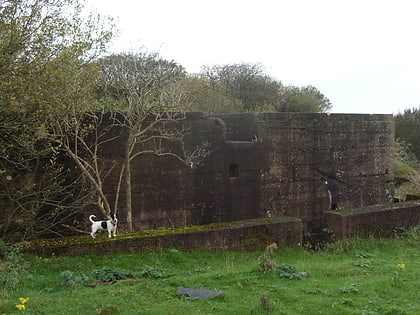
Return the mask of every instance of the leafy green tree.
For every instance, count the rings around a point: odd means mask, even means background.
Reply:
[[[282,89],[282,101],[278,109],[279,111],[284,112],[314,112],[325,113],[330,111],[332,107],[331,103],[319,90],[312,86],[299,87],[293,86],[287,86]]]
[[[240,64],[217,65],[210,67],[204,67],[200,75],[210,88],[217,92],[217,88],[221,86],[225,87],[229,93],[232,99],[238,99],[243,105],[243,111],[249,111],[253,112],[264,111],[293,112],[329,112],[332,107],[331,102],[319,90],[312,86],[299,87],[293,86],[284,86],[280,81],[276,80],[265,74],[260,64],[252,64],[242,63]]]
[[[254,111],[259,107],[269,104],[276,104],[279,102],[281,83],[272,79],[264,73],[261,65],[257,64],[240,63],[240,64],[217,65],[210,67],[204,67],[200,75],[213,90],[222,86],[226,88],[230,93],[230,98],[240,100],[243,105],[243,111]]]
[[[243,111],[243,105],[241,101],[231,97],[228,88],[220,84],[215,84],[212,89],[203,79],[193,76],[185,77],[180,83],[180,87],[185,95],[185,100],[188,110],[193,111],[199,111],[208,114],[235,113]]]
[[[0,99],[1,109],[0,122],[1,138],[0,175],[3,194],[1,200],[9,209],[6,216],[10,227],[14,225],[26,230],[23,237],[35,236],[41,231],[32,231],[31,228],[38,227],[46,228],[43,224],[31,225],[26,223],[44,218],[50,222],[68,212],[71,207],[71,200],[87,200],[80,197],[79,193],[89,195],[91,189],[67,181],[56,174],[62,174],[64,155],[78,148],[77,138],[81,135],[83,116],[86,111],[97,109],[94,90],[98,75],[98,71],[92,60],[101,53],[112,36],[112,24],[100,17],[91,16],[86,19],[81,18],[83,8],[78,0],[51,1],[47,0],[2,0],[0,4]],[[40,167],[42,161],[49,161],[50,166]],[[24,218],[24,222],[16,221],[17,216]],[[42,212],[44,208],[49,208],[48,215]],[[78,178],[73,169],[73,181]],[[80,208],[80,203],[72,208]],[[39,175],[45,175],[43,180]]]
[[[56,101],[73,94],[75,86],[69,86],[65,83],[72,80],[67,78],[66,71],[70,70],[72,75],[86,76],[88,61],[99,54],[112,36],[112,32],[102,28],[103,21],[98,17],[91,17],[86,21],[81,19],[82,7],[77,0],[64,0],[59,2],[47,0],[3,0],[0,9],[0,102],[4,110],[15,110],[35,113],[39,110],[48,111],[56,108],[61,104]],[[78,80],[79,86],[83,88],[89,81],[87,80]],[[82,92],[88,89],[80,89],[76,92]],[[77,96],[73,95],[73,99]]]

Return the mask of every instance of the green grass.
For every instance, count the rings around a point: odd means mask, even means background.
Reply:
[[[281,248],[267,256],[276,262],[277,267],[264,273],[258,270],[258,258],[265,252],[211,251],[181,251],[174,249],[132,254],[120,254],[101,256],[91,255],[80,257],[54,257],[44,258],[33,256],[24,256],[30,264],[26,271],[18,273],[20,282],[7,289],[0,289],[0,314],[125,314],[337,314],[386,314],[390,315],[417,314],[420,307],[418,296],[418,280],[420,276],[420,258],[419,229],[414,229],[400,237],[393,239],[350,239],[338,242],[322,251],[312,252],[303,249]],[[193,299],[177,296],[175,291],[181,286],[192,288],[223,291],[223,295],[210,299]],[[109,285],[88,286],[99,280],[94,278],[94,272],[107,276],[114,271],[119,275],[128,275],[129,279]],[[282,265],[290,265],[298,272],[305,272],[301,280],[282,278],[278,269]],[[29,297],[25,312],[16,309],[20,297]],[[402,270],[396,266],[403,262],[406,267]],[[66,271],[67,279],[62,273]],[[4,262],[0,267],[5,269]]]

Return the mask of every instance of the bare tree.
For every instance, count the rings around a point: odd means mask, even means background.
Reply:
[[[124,178],[126,197],[127,218],[126,219],[129,233],[133,230],[132,209],[132,176],[131,165],[133,160],[144,154],[153,154],[159,156],[171,155],[186,165],[194,167],[201,158],[208,154],[206,144],[201,145],[195,148],[188,148],[185,144],[185,136],[189,133],[189,129],[183,123],[185,119],[186,108],[182,91],[179,85],[180,80],[186,76],[183,68],[174,62],[164,60],[158,55],[141,52],[116,55],[103,59],[100,63],[103,75],[99,90],[107,107],[113,109],[113,125],[126,130],[124,160],[120,172],[120,179]],[[116,199],[120,195],[118,190]]]
[[[61,119],[57,118],[56,122],[53,127],[51,140],[77,165],[78,170],[87,180],[90,184],[96,197],[98,207],[105,216],[109,218],[112,211],[112,208],[107,197],[104,192],[103,188],[103,184],[111,170],[105,173],[99,159],[99,152],[104,145],[118,137],[118,135],[111,137],[109,131],[113,126],[104,126],[103,120],[105,116],[103,112],[82,112],[78,113],[70,111],[64,115],[68,116]]]

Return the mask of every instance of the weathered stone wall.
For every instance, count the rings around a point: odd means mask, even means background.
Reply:
[[[191,115],[186,124],[190,129],[189,145],[197,145],[207,141],[210,145],[211,153],[196,169],[191,169],[173,158],[159,158],[149,155],[136,159],[133,164],[133,220],[135,230],[165,227],[192,225],[234,221],[269,216],[285,216],[301,218],[305,231],[325,228],[324,212],[332,208],[351,208],[388,202],[393,193],[393,175],[390,155],[394,132],[392,115],[355,115],[333,114],[266,113],[262,114],[237,114],[208,117],[198,114]],[[116,169],[106,184],[107,195],[114,196],[123,149],[120,143],[112,143],[102,158],[105,162]],[[120,228],[124,230],[125,214],[124,191],[117,211],[120,218]]]
[[[393,193],[393,171],[391,153],[394,134],[392,115],[309,114],[295,113],[278,114],[261,114],[257,116],[258,134],[264,146],[268,162],[263,174],[261,193],[261,208],[271,212],[276,216],[283,215],[298,217],[307,223],[308,230],[320,230],[324,225],[324,211],[330,209],[342,209],[384,203],[388,203]]]

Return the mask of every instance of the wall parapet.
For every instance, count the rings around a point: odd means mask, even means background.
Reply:
[[[241,221],[231,223],[203,226],[196,228],[188,227],[163,231],[144,231],[131,235],[126,235],[119,234],[117,238],[108,239],[105,234],[94,240],[90,236],[64,239],[59,242],[54,240],[37,241],[27,244],[23,251],[34,253],[41,256],[64,255],[107,254],[119,252],[137,252],[169,248],[188,250],[263,250],[268,245],[275,243],[283,247],[297,247],[302,245],[302,220],[294,218],[283,217],[279,218]]]
[[[416,202],[401,203],[380,205],[341,210],[343,211],[327,211],[325,214],[326,224],[330,230],[332,230],[337,239],[343,239],[354,236],[366,237],[371,235],[376,236],[382,236],[386,237],[394,235],[397,228],[405,228],[420,225],[420,203]]]

